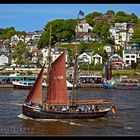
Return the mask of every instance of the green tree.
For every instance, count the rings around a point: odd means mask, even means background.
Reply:
[[[85,16],[86,22],[90,24],[89,25],[93,27],[95,25],[95,21],[94,18],[98,16],[100,16],[100,18],[103,14],[99,12],[94,12],[92,13],[91,13]]]
[[[132,69],[136,70],[138,66],[138,63],[132,63],[131,66]]]
[[[115,22],[118,23],[128,22],[129,18],[128,20],[127,15],[124,11],[119,11],[118,13],[117,11],[115,18]]]
[[[16,31],[16,34],[19,35],[23,35],[25,37],[26,36],[26,32],[24,31]]]
[[[138,17],[133,13],[132,13],[129,15],[128,16],[130,20],[131,21],[135,23],[137,23],[138,19]]]
[[[105,64],[107,62],[108,58],[108,54],[104,48],[102,56],[103,58],[103,63]]]
[[[106,13],[106,14],[111,15],[115,15],[115,12],[112,10],[108,10]]]
[[[128,14],[124,13],[126,12],[120,11],[118,13],[117,11],[115,18],[115,22],[121,23],[125,22],[129,22],[128,23],[130,22],[134,22],[135,24],[138,20],[138,18],[134,13]]]
[[[107,38],[106,41],[106,43],[113,45],[115,45],[115,40],[111,38]]]
[[[92,31],[93,33],[97,33],[102,40],[102,41],[106,42],[105,41],[109,38],[110,34],[109,30],[110,26],[108,22],[104,20],[97,22],[94,27]]]
[[[0,28],[0,39],[9,39],[16,34],[19,35],[24,35],[25,37],[26,33],[25,31],[20,32],[22,31],[16,31],[14,27],[9,27],[5,29]]]
[[[62,19],[57,19],[49,22],[47,22],[49,23],[45,26],[44,31],[41,36],[39,41],[37,45],[38,45],[39,48],[44,47],[44,44],[46,47],[49,43],[49,38],[50,26],[51,28],[51,33],[52,39],[51,44],[53,44],[57,42],[58,40],[63,39],[67,39],[74,38],[75,36],[75,30],[76,24],[76,20],[70,19],[66,20]]]
[[[138,63],[136,70],[140,70],[140,63]]]
[[[133,33],[131,41],[140,41],[140,18],[137,23],[137,24],[134,29],[134,33]]]
[[[78,50],[79,54],[82,54],[84,51],[85,53],[85,51],[88,47],[87,43],[86,43],[82,41],[81,43],[80,41],[80,47],[79,45]]]
[[[109,38],[110,34],[109,30],[110,26],[108,22],[104,21],[101,28],[101,37],[104,42],[107,42],[105,41]]]
[[[17,45],[13,53],[12,54],[13,58],[17,59],[16,60],[16,64],[29,64],[28,55],[29,57],[29,52],[24,43],[25,42],[19,41],[17,44]]]
[[[92,14],[89,14],[85,16],[86,21],[89,25],[93,27],[95,24],[94,20],[92,19],[94,18]]]
[[[10,30],[6,33],[6,37],[9,39],[16,34],[16,31],[14,30]]]
[[[123,48],[115,50],[115,53],[121,56],[122,58],[122,54]]]

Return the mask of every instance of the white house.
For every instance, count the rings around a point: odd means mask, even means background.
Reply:
[[[33,39],[33,35],[35,35],[31,32],[30,32],[26,34],[25,38],[25,42],[26,44],[29,40]]]
[[[78,29],[78,32],[88,32],[92,30],[94,28],[90,26],[86,21],[87,20],[82,20],[78,25],[78,27],[76,27],[76,33]]]
[[[38,41],[40,38],[41,34],[34,34],[32,37],[33,40]]]
[[[9,58],[6,54],[2,53],[0,53],[0,66],[2,66],[9,63]]]
[[[103,63],[102,60],[102,56],[100,56],[100,55],[96,53],[96,54],[92,56],[92,60],[94,63],[95,64],[102,64]]]
[[[133,63],[137,63],[137,51],[133,49],[129,50],[124,49],[123,52],[123,60],[125,64],[127,64],[131,65]]]
[[[91,64],[92,60],[92,58],[88,53],[84,52],[78,56],[78,62],[81,63],[86,63]]]
[[[17,35],[15,35],[11,37],[11,43],[9,44],[13,45],[11,44],[16,44],[20,41],[23,41],[24,43],[24,36],[22,35],[17,36],[19,35]]]
[[[9,46],[5,45],[0,45],[0,52],[9,53]]]
[[[31,59],[31,60],[33,63],[37,63],[38,59],[38,57],[37,56],[33,56]]]
[[[124,64],[123,60],[121,56],[117,54],[112,55],[109,59],[109,60],[111,63],[113,69],[123,69],[124,68]]]
[[[107,53],[111,53],[112,51],[111,46],[104,46],[104,48]]]
[[[128,23],[115,23],[115,25],[113,28],[111,25],[109,32],[110,30],[111,36],[115,41],[115,44],[118,45],[124,46],[125,44],[125,42],[129,41],[132,36],[133,32],[134,32],[133,28],[129,28],[128,25]]]
[[[122,57],[120,55],[116,54],[112,55],[109,59],[111,61],[122,60]]]
[[[54,60],[58,58],[58,55],[59,57],[62,52],[58,51],[58,49],[54,48],[52,48],[51,53],[51,59],[52,63]],[[43,55],[43,64],[46,60],[46,65],[48,65],[48,48],[43,48],[41,51]],[[68,62],[68,55],[66,51],[66,65]]]

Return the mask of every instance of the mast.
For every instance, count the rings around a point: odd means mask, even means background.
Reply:
[[[48,64],[47,77],[46,83],[48,84],[46,84],[47,86],[46,88],[48,92],[49,89],[50,77],[50,75],[49,77],[51,66],[51,26],[50,24],[50,28],[49,41],[48,54]],[[46,102],[48,94],[49,93],[46,93],[46,97],[45,102]]]
[[[75,90],[76,86],[75,88],[77,81],[77,55],[78,57],[77,52],[77,48],[75,46],[75,59],[74,57],[75,60],[74,65],[75,63],[74,68],[74,73],[73,77],[74,75],[74,80],[72,90],[72,96],[71,101],[71,105],[73,105],[76,99],[76,94]]]
[[[79,17],[79,15],[84,16],[84,14],[80,9],[77,17],[76,33],[76,36],[75,34],[76,39],[75,48],[74,61],[74,73],[73,77],[74,75],[74,80],[72,90],[72,96],[70,104],[73,105],[76,100],[76,93],[75,88],[77,87],[75,87],[77,83],[77,67],[78,63],[77,59],[78,55],[77,48],[77,43],[78,29],[78,25],[79,21],[78,23]]]
[[[50,71],[51,59],[51,25],[50,27],[50,31],[49,38],[49,42],[48,55],[48,66],[47,79],[47,85],[49,85],[49,78],[50,80],[49,75]]]
[[[66,65],[65,67],[66,63],[65,61],[66,57],[66,53],[65,51],[57,58],[52,62],[51,55],[51,25],[50,27],[50,31],[49,42],[48,59],[48,65],[47,82],[47,86],[46,97],[47,95],[45,103],[49,104],[49,105],[53,104],[57,105],[62,104],[68,104],[68,96],[66,82]]]

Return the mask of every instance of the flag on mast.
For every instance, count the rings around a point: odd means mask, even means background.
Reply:
[[[84,12],[80,10],[79,11],[79,15],[84,16]]]

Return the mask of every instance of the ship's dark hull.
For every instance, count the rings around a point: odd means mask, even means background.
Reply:
[[[27,116],[35,119],[91,119],[105,116],[106,114],[109,110],[97,112],[88,112],[84,113],[80,112],[55,112],[51,111],[35,110],[26,106],[23,105],[22,109],[22,113]]]

